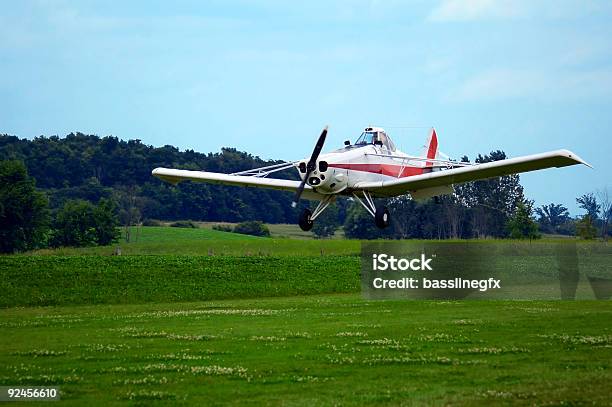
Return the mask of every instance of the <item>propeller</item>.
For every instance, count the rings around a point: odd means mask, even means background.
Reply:
[[[328,126],[325,126],[318,139],[310,159],[307,164],[306,173],[303,179],[296,192],[294,199],[292,203],[292,207],[296,207],[299,201],[304,189],[306,183],[312,171],[316,170],[316,161],[324,145],[328,129]]]

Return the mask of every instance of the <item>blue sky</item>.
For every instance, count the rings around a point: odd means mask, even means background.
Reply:
[[[522,175],[526,193],[538,203],[562,202],[578,215],[574,197],[610,186],[612,147],[612,3],[603,1],[442,0],[438,1],[230,1],[158,2],[26,1],[4,2],[0,11],[0,132],[31,138],[38,135],[64,135],[72,131],[139,139],[156,146],[170,144],[207,153],[228,145],[267,158],[297,159],[309,154],[323,125],[331,126],[326,148],[336,148],[347,138],[355,139],[365,125],[382,125],[404,151],[418,153],[430,126],[437,128],[442,151],[454,158],[502,148],[510,157],[568,147],[595,166],[554,169]]]

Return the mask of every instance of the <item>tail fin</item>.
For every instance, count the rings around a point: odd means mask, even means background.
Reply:
[[[437,136],[436,132],[434,128],[432,128],[431,132],[427,139],[425,146],[424,145],[425,149],[423,153],[423,157],[433,160],[437,158],[438,152],[438,143]],[[426,160],[425,167],[432,167],[434,162]]]

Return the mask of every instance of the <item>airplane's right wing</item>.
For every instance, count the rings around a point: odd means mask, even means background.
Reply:
[[[289,191],[295,193],[300,184],[300,181],[251,176],[238,175],[210,172],[185,170],[164,168],[157,168],[152,171],[152,175],[167,182],[175,184],[179,182],[187,180],[217,184],[221,184],[248,187],[255,187]],[[315,192],[310,185],[305,185],[303,194],[305,198],[319,200],[323,199],[322,195]]]
[[[554,151],[473,165],[400,178],[381,181],[358,183],[355,188],[361,190],[365,190],[379,196],[396,196],[408,193],[418,196],[421,191],[434,191],[431,196],[437,195],[436,190],[441,190],[452,185],[472,181],[531,171],[554,167],[561,167],[580,164],[590,165],[572,152],[567,150]]]

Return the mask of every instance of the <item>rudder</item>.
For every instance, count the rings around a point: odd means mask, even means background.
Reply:
[[[434,128],[432,128],[430,133],[425,144],[425,149],[423,153],[423,158],[434,160],[437,158],[438,152],[438,141],[436,132]],[[424,166],[431,168],[435,162],[432,161],[426,161]]]

